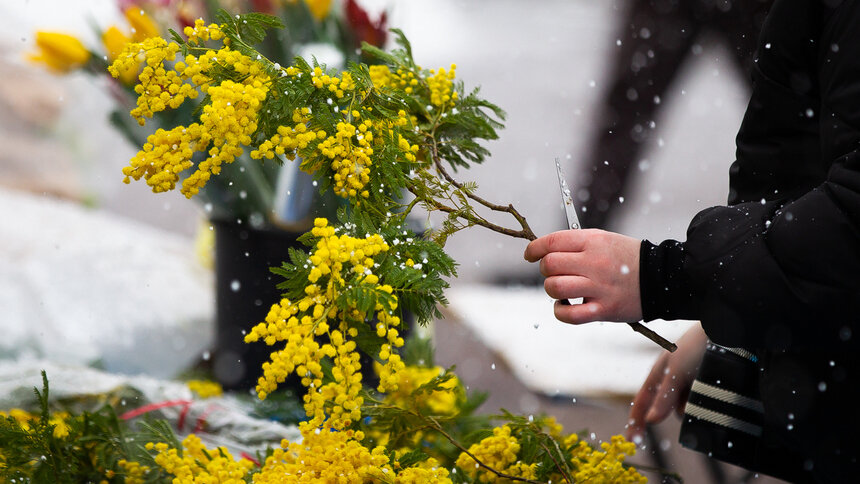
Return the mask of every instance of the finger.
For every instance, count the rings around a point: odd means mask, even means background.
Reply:
[[[651,407],[645,417],[645,421],[650,424],[661,422],[668,417],[672,410],[678,408],[679,404],[680,393],[678,390],[678,382],[674,373],[670,371],[664,371],[664,375],[660,384],[658,393],[655,396]]]
[[[668,360],[667,354],[663,354],[657,360],[633,400],[629,417],[627,433],[628,439],[635,439],[644,435],[646,424],[645,417],[652,405],[664,375]]]
[[[557,275],[583,275],[588,266],[588,262],[582,252],[552,252],[545,255],[540,261],[540,270],[541,274],[547,277]]]
[[[581,251],[584,246],[585,231],[581,230],[566,230],[552,233],[537,239],[529,243],[524,253],[524,258],[531,263],[541,259],[547,254],[551,252],[572,252]]]
[[[544,289],[549,296],[555,299],[573,299],[583,297],[594,297],[598,296],[597,289],[592,281],[585,277],[574,275],[548,276],[544,281]]]
[[[601,306],[598,302],[586,300],[582,304],[568,305],[563,304],[557,300],[554,305],[554,316],[560,321],[569,324],[576,325],[601,320]]]

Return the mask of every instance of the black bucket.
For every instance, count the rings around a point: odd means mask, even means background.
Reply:
[[[280,267],[283,261],[288,261],[288,251],[290,247],[305,247],[295,239],[302,234],[269,227],[257,229],[244,223],[213,221],[215,236],[216,309],[216,335],[210,363],[216,380],[227,390],[247,390],[255,387],[257,380],[262,373],[261,367],[275,348],[267,346],[262,342],[248,344],[244,342],[244,337],[255,325],[264,320],[272,304],[280,302],[281,292],[276,287],[283,279],[269,271],[271,267]]]

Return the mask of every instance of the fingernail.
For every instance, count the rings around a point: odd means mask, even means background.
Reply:
[[[657,411],[653,408],[646,413],[645,420],[648,423],[654,423],[657,419],[658,418]]]

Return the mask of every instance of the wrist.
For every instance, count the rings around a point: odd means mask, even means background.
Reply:
[[[691,281],[684,269],[686,255],[683,243],[672,240],[668,240],[656,245],[644,239],[640,246],[640,265],[639,269],[640,291],[643,319],[649,321],[656,319],[695,319],[693,304],[694,299]]]

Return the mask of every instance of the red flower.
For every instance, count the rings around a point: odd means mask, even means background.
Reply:
[[[385,43],[387,35],[386,23],[387,21],[387,13],[383,12],[375,23],[371,21],[367,12],[354,0],[346,0],[346,20],[354,35],[355,45],[359,47],[363,41],[378,47],[382,47]]]
[[[272,0],[249,0],[252,7],[252,11],[256,12],[260,12],[268,14],[275,14],[275,9]]]

